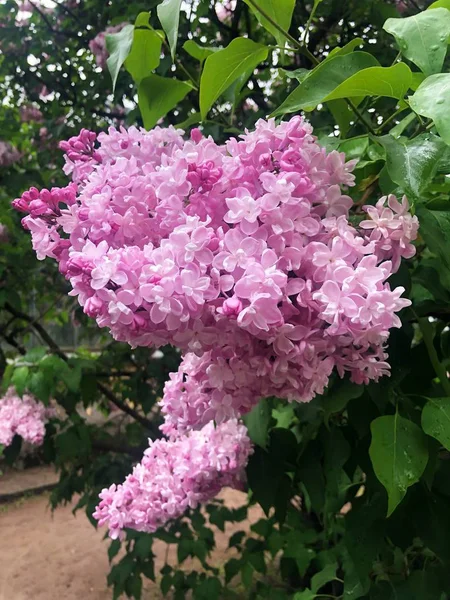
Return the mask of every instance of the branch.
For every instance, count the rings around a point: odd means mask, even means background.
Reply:
[[[30,0],[29,3],[40,16],[51,33],[52,33],[56,36],[60,36],[78,40],[79,42],[82,38],[75,33],[65,31],[61,31],[54,29],[49,19],[41,9],[35,4]]]
[[[68,362],[68,357],[61,349],[40,323],[34,321],[34,319],[25,313],[17,310],[8,303],[5,303],[5,308],[10,314],[31,324],[41,338],[56,355],[66,362]],[[117,398],[113,392],[102,383],[97,382],[97,388],[104,396],[120,409],[133,418],[152,433],[151,437],[159,437],[157,429],[156,432],[154,423],[139,413]]]
[[[114,452],[123,454],[127,454],[131,456],[140,460],[142,457],[146,447],[139,447],[131,446],[125,443],[120,442],[119,444],[112,440],[107,439],[101,440],[95,439],[91,441],[92,447],[97,450],[109,452]]]
[[[214,4],[209,10],[208,13],[212,22],[221,30],[229,33],[231,31],[231,27],[221,21],[220,20],[217,15]]]
[[[0,334],[5,341],[11,346],[17,349],[18,351],[21,355],[25,355],[27,351],[26,350],[19,342],[17,342],[13,336],[5,332],[1,332]]]
[[[243,6],[244,6],[243,2],[237,2],[237,4],[233,14],[229,40],[230,42],[239,35],[239,24],[242,13]]]

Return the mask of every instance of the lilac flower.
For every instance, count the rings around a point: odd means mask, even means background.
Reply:
[[[196,129],[186,142],[178,129],[157,127],[148,132],[134,127],[113,129],[99,135],[85,130],[61,145],[66,153],[65,171],[73,180],[66,188],[26,192],[12,204],[27,214],[23,220],[39,258],[55,258],[84,311],[102,327],[108,327],[115,338],[135,346],[158,347],[171,343],[185,354],[178,372],[171,374],[161,402],[164,434],[175,436],[194,430],[214,435],[209,423],[225,424],[251,410],[262,397],[274,396],[304,403],[323,391],[333,370],[357,383],[367,383],[390,373],[385,348],[390,329],[401,324],[397,313],[410,302],[402,297],[403,288],[391,289],[387,279],[398,269],[401,259],[413,256],[419,221],[409,213],[407,199],[383,198],[374,206],[366,207],[367,217],[358,228],[348,223],[352,201],[341,189],[354,184],[353,161],[346,162],[343,153],[328,153],[316,143],[311,126],[298,116],[277,125],[273,119],[257,122],[255,129],[220,146]],[[147,461],[138,468],[139,478],[105,493],[97,514],[116,532],[126,525],[151,531],[185,506],[172,499],[161,512],[157,501],[150,500],[145,513],[131,499],[141,496],[141,484],[154,467]],[[157,449],[151,460],[160,461]]]
[[[38,446],[43,443],[45,432],[45,425],[50,417],[54,416],[54,409],[46,407],[35,399],[32,395],[26,394],[21,397],[17,394],[14,388],[10,387],[2,398],[0,398],[0,444],[4,446],[9,446],[12,442],[15,435],[19,435],[24,440]]]
[[[200,430],[172,440],[158,440],[150,444],[142,460],[122,484],[105,489],[100,494],[101,501],[93,514],[100,526],[108,524],[110,537],[114,539],[120,537],[124,528],[132,528],[139,531],[152,532],[181,515],[187,508],[195,508],[199,503],[209,501],[224,487],[229,486],[241,488],[245,480],[244,468],[252,451],[250,440],[247,436],[245,427],[233,419],[216,427],[211,422]]]

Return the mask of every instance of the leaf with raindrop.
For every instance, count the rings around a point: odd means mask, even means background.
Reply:
[[[425,11],[406,18],[388,18],[383,27],[383,29],[394,36],[404,57],[418,66],[422,72],[428,75],[439,73],[442,69],[446,54],[450,35],[450,12],[445,8],[437,8],[430,11]]]
[[[422,427],[425,432],[426,433],[436,439],[450,452],[450,398],[428,398],[428,401],[422,412]]]
[[[390,516],[404,497],[408,488],[416,483],[424,471],[428,461],[427,438],[417,425],[397,414],[382,416],[371,422],[372,441],[369,452],[375,474],[388,493],[388,516]]]

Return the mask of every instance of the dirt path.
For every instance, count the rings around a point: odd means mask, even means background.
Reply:
[[[12,504],[0,505],[0,600],[110,600],[112,595],[106,584],[106,578],[109,568],[107,557],[107,542],[103,540],[104,530],[95,531],[81,510],[74,518],[70,506],[59,508],[52,514],[48,506],[48,494],[42,495],[20,500]],[[216,538],[218,547],[214,554],[214,562],[220,566],[230,555],[227,546],[229,536],[234,530],[245,529],[242,523],[232,527],[224,534],[219,532]],[[228,506],[237,507],[245,500],[242,493],[227,489],[223,496]],[[167,546],[160,542],[154,549],[157,569],[163,565]],[[150,582],[142,598],[146,600],[162,598],[156,585]],[[252,522],[260,516],[256,508],[251,515]],[[170,563],[175,561],[175,548],[169,554]]]

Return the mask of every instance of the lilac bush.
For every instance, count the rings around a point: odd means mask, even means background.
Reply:
[[[387,280],[399,268],[401,257],[412,258],[418,226],[417,217],[409,215],[406,197],[400,204],[394,196],[382,197],[375,206],[364,207],[359,227],[349,224],[350,197],[342,191],[354,184],[353,161],[346,162],[344,153],[327,152],[317,144],[310,125],[298,116],[286,122],[258,121],[255,129],[220,146],[194,128],[188,141],[174,128],[146,130],[110,128],[109,134],[84,131],[60,146],[66,153],[64,171],[73,179],[66,188],[31,189],[13,203],[16,209],[27,212],[22,225],[30,231],[37,256],[55,258],[87,315],[95,318],[101,327],[108,327],[115,338],[135,346],[176,345],[184,354],[183,363],[166,385],[161,405],[165,420],[161,431],[184,444],[179,436],[213,422],[220,424],[249,412],[263,397],[273,396],[303,403],[323,392],[334,369],[342,377],[348,372],[355,383],[367,383],[390,373],[385,346],[391,328],[401,326],[397,313],[411,302],[403,297],[404,287],[391,288]],[[110,495],[104,495],[106,504],[113,502]]]

